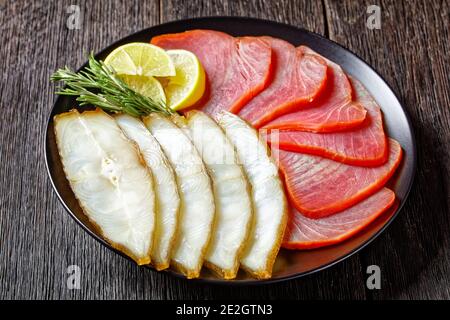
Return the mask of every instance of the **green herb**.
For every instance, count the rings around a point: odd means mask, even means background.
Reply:
[[[103,61],[96,60],[91,52],[89,59],[89,65],[82,71],[75,73],[67,67],[60,69],[53,74],[50,79],[53,82],[62,81],[65,83],[65,87],[55,93],[60,95],[77,96],[76,100],[80,103],[81,106],[86,105],[98,106],[106,111],[113,112],[123,112],[136,117],[147,115],[153,112],[168,114],[174,113],[171,109],[166,106],[164,102],[156,101],[133,90],[118,77],[112,68],[105,65]]]

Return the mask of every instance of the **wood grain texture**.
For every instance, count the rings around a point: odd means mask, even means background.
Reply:
[[[396,220],[382,236],[367,250],[360,253],[362,265],[376,264],[380,266],[383,276],[382,290],[369,292],[374,299],[387,298],[450,298],[450,218],[449,214],[450,196],[449,190],[450,172],[449,152],[450,148],[450,100],[449,96],[450,80],[449,54],[442,54],[449,51],[449,4],[445,1],[402,2],[396,1],[347,2],[343,4],[332,1],[326,2],[330,38],[342,44],[359,55],[380,72],[401,98],[411,117],[417,141],[418,153],[418,169],[414,185],[405,208]],[[370,30],[365,28],[366,18],[362,9],[371,4],[380,5],[382,18],[380,30]]]
[[[450,220],[449,216],[450,142],[448,1],[423,2],[379,1],[269,1],[257,0],[235,1],[187,1],[175,0],[135,1],[42,1],[0,1],[0,62],[1,70],[0,97],[0,223],[0,299],[214,299],[218,298],[293,299],[372,299],[395,298],[450,298]],[[85,233],[66,213],[53,192],[45,171],[42,142],[47,116],[55,99],[52,85],[48,83],[49,74],[63,65],[78,67],[85,61],[84,52],[97,51],[125,35],[162,22],[207,15],[233,15],[258,17],[292,24],[323,34],[351,49],[376,68],[401,97],[414,121],[419,153],[419,166],[415,184],[408,202],[401,214],[381,237],[360,253],[329,269],[303,279],[269,286],[234,288],[197,284],[140,268],[104,248]],[[371,264],[379,264],[382,271],[382,291],[365,290],[366,267]],[[383,22],[379,31],[365,28],[368,4],[380,4]],[[66,28],[67,6],[78,3],[82,17],[81,27],[78,31]],[[82,271],[81,290],[68,290],[66,284],[68,265],[79,265]]]

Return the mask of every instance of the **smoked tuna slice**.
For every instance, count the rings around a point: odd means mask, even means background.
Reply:
[[[334,214],[348,208],[369,196],[382,187],[394,173],[400,162],[402,155],[402,149],[397,141],[389,138],[389,159],[384,165],[372,168],[348,165],[317,156],[278,150],[279,156],[280,168],[284,176],[287,191],[292,204],[307,217],[316,219]]]
[[[352,79],[352,83],[356,94],[356,98],[359,103],[364,106],[367,111],[367,115],[365,120],[361,127],[348,131],[329,133],[313,133],[309,132],[285,130],[277,131],[271,131],[267,138],[270,144],[277,145],[280,149],[323,156],[347,164],[363,166],[378,166],[383,164],[387,161],[388,153],[387,142],[383,127],[383,122],[380,108],[361,83]]]
[[[209,30],[193,30],[181,33],[161,35],[152,38],[151,43],[165,49],[183,49],[193,52],[201,62],[207,75],[207,91],[197,107],[214,117],[220,110],[226,110],[235,113],[239,112],[243,105],[262,90],[263,90],[270,78],[272,49],[268,43],[259,38],[253,37],[236,38],[221,32]]]
[[[264,128],[275,129],[286,129],[315,132],[332,132],[345,130],[356,127],[362,124],[366,116],[366,111],[359,101],[352,101],[352,88],[346,75],[340,66],[326,59],[328,65],[327,80],[327,84],[323,94],[316,100],[311,103],[307,107],[291,113],[286,114],[264,125]],[[308,55],[315,55],[315,51],[303,46],[298,49]],[[267,91],[270,87],[261,94]]]
[[[316,54],[309,54],[302,47],[298,48],[283,40],[270,37],[261,37],[271,45],[274,63],[274,75],[273,80],[267,88],[255,97],[240,111],[239,116],[247,121],[257,128],[281,115],[307,105],[316,98],[325,86],[327,75],[327,66],[326,61]]]
[[[282,246],[289,249],[312,249],[332,245],[346,240],[366,227],[384,212],[393,205],[395,198],[394,192],[386,188],[384,188],[379,191],[368,198],[349,208],[343,211],[331,216],[319,219],[311,219],[305,216],[292,207],[290,209],[289,221]]]

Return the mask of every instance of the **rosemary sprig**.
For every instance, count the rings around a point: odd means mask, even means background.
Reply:
[[[63,81],[66,86],[55,93],[60,95],[77,96],[76,100],[80,103],[81,106],[86,105],[98,106],[106,111],[113,112],[123,112],[136,117],[147,115],[153,112],[168,114],[172,114],[174,112],[162,102],[156,101],[137,92],[132,89],[117,76],[112,68],[105,65],[103,61],[96,60],[91,52],[89,59],[88,67],[77,73],[67,67],[58,70],[49,78],[53,82]]]

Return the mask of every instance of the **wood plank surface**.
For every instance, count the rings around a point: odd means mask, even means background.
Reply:
[[[450,171],[449,151],[450,147],[450,100],[449,96],[450,80],[449,54],[444,54],[450,49],[448,2],[444,1],[401,2],[397,1],[370,1],[346,2],[326,1],[330,38],[354,51],[376,69],[384,77],[401,99],[411,117],[417,141],[418,155],[418,169],[413,188],[403,211],[385,233],[367,250],[362,251],[360,255],[363,265],[379,264],[383,277],[383,290],[369,291],[374,299],[387,298],[450,298],[450,218],[449,213],[450,195],[449,191]],[[365,28],[366,18],[362,9],[372,4],[380,5],[382,18],[380,30]]]
[[[1,72],[0,95],[0,265],[0,298],[7,299],[215,299],[219,298],[292,299],[329,299],[450,298],[450,240],[449,195],[450,163],[449,32],[448,1],[296,1],[230,0],[198,1],[163,0],[147,1],[4,1],[0,2],[0,62]],[[96,51],[133,32],[164,22],[185,18],[212,15],[229,15],[258,17],[300,26],[327,36],[357,53],[380,73],[400,96],[412,118],[418,145],[419,164],[415,183],[409,199],[402,213],[383,235],[360,253],[331,268],[303,279],[267,286],[234,288],[192,283],[139,267],[104,248],[84,232],[66,213],[53,191],[46,173],[43,152],[43,138],[47,117],[55,100],[53,85],[47,80],[54,70],[65,65],[76,68],[85,61],[85,52]],[[380,265],[382,275],[382,290],[366,290],[366,267],[372,264]],[[381,30],[366,28],[367,5],[378,4],[381,9]],[[68,265],[79,265],[81,269],[81,290],[69,290],[66,286]],[[68,7],[72,4],[79,4],[82,21],[78,30],[67,29]]]

